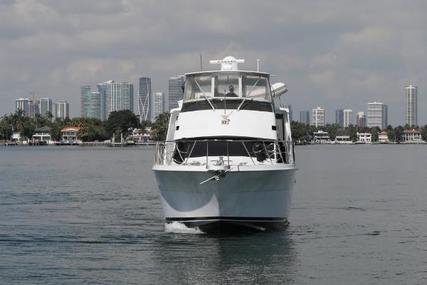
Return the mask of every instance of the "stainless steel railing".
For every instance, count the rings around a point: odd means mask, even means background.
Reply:
[[[160,165],[169,165],[173,164],[180,165],[205,165],[206,167],[223,165],[229,167],[233,165],[237,165],[236,161],[241,161],[242,157],[247,158],[246,162],[256,165],[269,163],[272,164],[278,163],[291,164],[295,163],[294,147],[291,141],[283,142],[260,140],[227,140],[208,139],[204,140],[187,140],[158,142],[156,145],[155,158],[155,164]],[[232,159],[236,157],[240,157],[240,159]]]

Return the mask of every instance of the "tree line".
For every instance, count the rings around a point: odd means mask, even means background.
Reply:
[[[61,140],[61,130],[65,127],[71,126],[80,128],[79,137],[82,141],[103,141],[112,138],[113,136],[120,137],[121,133],[125,138],[134,128],[143,129],[151,128],[152,138],[155,140],[162,140],[166,136],[167,126],[169,115],[166,113],[159,115],[154,122],[144,121],[140,122],[137,116],[132,112],[127,110],[111,112],[107,120],[103,121],[93,118],[53,119],[53,116],[49,113],[45,116],[37,114],[33,117],[27,117],[23,111],[19,110],[13,114],[5,115],[0,118],[0,140],[9,140],[14,132],[18,132],[24,137],[30,139],[37,128],[48,126],[51,130],[51,139],[57,141]]]
[[[6,115],[0,118],[0,140],[9,140],[14,132],[19,132],[22,136],[30,139],[37,128],[48,126],[51,130],[51,136],[53,140],[59,141],[61,138],[61,130],[67,126],[80,127],[79,138],[83,141],[102,141],[113,138],[114,135],[119,138],[122,133],[125,138],[130,132],[130,130],[136,128],[145,130],[150,127],[151,138],[156,141],[160,141],[165,140],[167,132],[169,117],[169,113],[162,113],[156,118],[154,122],[144,121],[140,122],[137,116],[132,112],[128,110],[110,112],[109,118],[105,121],[92,118],[54,119],[50,113],[45,116],[37,114],[33,117],[26,116],[21,110],[13,114]],[[348,135],[352,141],[357,141],[357,132],[372,133],[372,141],[377,141],[381,129],[377,127],[373,128],[364,127],[360,127],[353,125],[342,129],[338,124],[328,124],[324,127],[317,128],[313,126],[298,122],[292,120],[291,127],[293,140],[298,143],[309,143],[313,138],[313,133],[320,130],[328,132],[332,141],[339,135]],[[410,128],[409,125],[393,127],[390,124],[385,130],[390,141],[399,143],[403,141],[403,131]],[[427,141],[427,124],[419,129],[421,133],[423,140]]]

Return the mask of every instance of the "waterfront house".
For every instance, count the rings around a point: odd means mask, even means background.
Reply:
[[[379,133],[378,136],[378,142],[381,143],[389,143],[389,139],[386,131],[383,131]]]
[[[353,142],[351,140],[349,135],[343,135],[339,136],[336,136],[335,141],[336,144],[352,144]]]
[[[31,142],[34,144],[50,144],[51,142],[51,136],[50,132],[51,130],[49,127],[45,126],[44,127],[38,128],[36,128],[33,135],[32,134],[32,138]]]
[[[368,143],[372,143],[372,134],[370,133],[361,133],[357,132],[357,143],[365,144]]]
[[[21,133],[19,132],[13,132],[11,137],[11,141],[20,142],[22,138]]]
[[[128,142],[130,140],[134,142],[135,143],[144,143],[148,142],[150,138],[150,134],[144,130],[142,129],[136,129],[136,128],[132,130],[132,132],[127,138]]]
[[[78,137],[80,129],[79,127],[66,127],[61,130],[61,136],[63,145],[64,144],[75,144],[79,143],[79,137]]]
[[[405,129],[403,133],[403,142],[406,143],[424,143],[424,141],[422,139],[422,137],[420,131],[416,129]]]
[[[313,133],[313,138],[312,142],[318,144],[329,144],[331,143],[329,133],[321,130],[320,130]]]

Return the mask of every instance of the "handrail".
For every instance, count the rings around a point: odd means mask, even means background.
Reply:
[[[233,162],[233,157],[240,157],[234,161],[240,161],[237,165],[246,165],[248,162],[258,166],[267,162],[271,164],[279,163],[284,164],[295,164],[294,144],[290,141],[255,140],[257,139],[247,140],[223,139],[201,139],[199,140],[186,140],[158,142],[156,145],[155,157],[154,162],[159,165],[169,165],[173,164],[180,165],[203,165],[207,168],[213,165],[217,166],[222,165],[230,168]],[[222,145],[213,146],[214,150],[216,147],[216,154],[212,154],[210,142],[212,144],[214,142],[226,143]],[[232,148],[236,152],[230,151],[230,143],[235,143]],[[246,162],[241,162],[244,157],[248,158]],[[252,149],[249,150],[247,144],[252,145]],[[215,165],[210,158],[215,158]],[[236,151],[239,144],[241,146]],[[198,150],[195,152],[196,146]],[[217,147],[224,147],[219,149]]]

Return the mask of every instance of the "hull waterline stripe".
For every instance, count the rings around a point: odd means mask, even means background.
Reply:
[[[277,222],[282,221],[286,221],[287,219],[288,218],[268,217],[226,217],[216,216],[212,216],[210,217],[167,217],[165,218],[167,222],[178,221],[184,221],[182,222],[189,221],[206,221],[213,220],[228,221],[226,220],[233,221],[257,221],[261,222],[268,221],[273,221]]]

